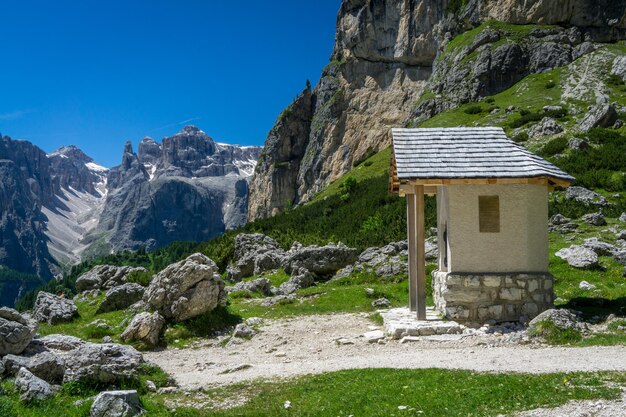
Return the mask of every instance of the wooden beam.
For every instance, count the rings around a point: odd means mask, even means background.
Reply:
[[[416,186],[415,202],[416,216],[416,220],[417,262],[417,320],[426,320],[426,296],[425,257],[425,221],[424,198],[424,186]]]
[[[403,196],[416,193],[415,192],[415,188],[413,185],[407,184],[400,184],[399,187],[399,192],[400,196]],[[436,195],[437,193],[437,187],[435,186],[425,186],[424,189],[424,193],[427,195]]]
[[[415,191],[413,188],[412,193],[406,195],[407,205],[407,228],[408,250],[408,269],[409,291],[409,305],[410,311],[417,311],[417,276],[418,272],[417,255],[416,210],[416,198]]]

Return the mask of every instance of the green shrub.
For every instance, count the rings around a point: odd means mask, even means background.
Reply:
[[[484,100],[484,101],[489,104],[493,104],[495,101],[496,100],[492,97],[489,97]]]
[[[517,143],[521,143],[525,142],[529,140],[529,136],[527,132],[519,132],[519,133],[512,137],[512,140]]]
[[[613,86],[621,86],[625,84],[625,83],[621,76],[620,76],[616,74],[611,74],[608,78],[607,83],[608,85]]]
[[[479,105],[472,105],[464,109],[464,111],[466,114],[473,115],[479,114],[483,112],[483,108]]]
[[[149,285],[154,275],[151,271],[145,270],[147,271],[132,271],[127,275],[126,280],[131,283],[136,283],[145,287]]]
[[[553,156],[562,152],[567,148],[568,143],[568,139],[565,137],[560,137],[555,139],[554,139],[544,145],[538,152],[539,155],[543,157],[548,157]]]
[[[544,117],[549,117],[557,119],[562,119],[566,117],[567,113],[566,109],[562,109],[558,110],[553,110],[545,112],[531,112],[527,110],[520,110],[520,117],[516,119],[509,123],[510,128],[519,128],[524,126],[529,123],[533,122],[537,122],[541,121]]]
[[[557,84],[553,81],[550,81],[546,83],[545,86],[546,89],[551,89],[555,87],[556,85]]]

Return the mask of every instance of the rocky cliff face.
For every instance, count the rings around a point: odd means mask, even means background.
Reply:
[[[118,250],[159,247],[174,241],[202,241],[245,223],[247,215],[248,182],[261,151],[261,147],[243,147],[217,143],[197,128],[188,126],[179,133],[159,143],[148,137],[141,141],[138,154],[134,153],[130,142],[125,145],[120,165],[109,170],[99,165],[75,146],[64,147],[48,155],[31,143],[3,137],[0,141],[0,266],[49,279],[65,265],[78,262],[86,256],[96,256]]]
[[[251,184],[249,218],[253,219],[276,215],[287,207],[307,201],[326,185],[341,176],[371,152],[380,150],[390,145],[389,128],[406,125],[410,120],[422,120],[448,108],[502,91],[528,75],[567,64],[594,49],[593,42],[607,42],[626,38],[626,0],[534,0],[471,0],[453,3],[433,0],[343,0],[338,14],[336,40],[330,64],[323,70],[320,82],[311,92],[308,88],[279,118],[267,138],[265,148]],[[512,24],[555,25],[535,30],[496,30],[477,38],[458,53],[442,56],[444,49],[454,37],[491,20]]]
[[[163,246],[174,241],[200,241],[207,240],[229,229],[245,224],[247,212],[248,180],[253,171],[260,153],[261,147],[242,147],[217,143],[196,127],[188,126],[175,136],[164,138],[161,144],[150,138],[145,138],[140,142],[137,155],[133,151],[130,142],[126,144],[120,166],[111,169],[108,175],[108,193],[97,228],[86,237],[90,245],[88,252],[90,256],[107,252],[144,247],[151,249]]]

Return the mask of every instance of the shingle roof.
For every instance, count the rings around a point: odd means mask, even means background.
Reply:
[[[484,128],[436,128],[392,129],[394,158],[396,163],[395,170],[398,180],[417,179],[453,179],[518,178],[536,178],[541,177],[552,178],[573,182],[574,178],[547,161],[533,154],[522,146],[509,139],[502,128],[488,127]]]

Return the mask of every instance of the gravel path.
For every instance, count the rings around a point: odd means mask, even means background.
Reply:
[[[383,344],[369,344],[360,335],[375,328],[365,314],[338,314],[320,316],[307,316],[290,319],[266,321],[260,328],[261,332],[250,340],[241,340],[240,344],[222,345],[219,340],[205,340],[188,349],[170,349],[145,354],[146,358],[156,363],[173,376],[181,388],[191,390],[209,386],[224,385],[261,378],[279,378],[349,369],[376,368],[428,368],[463,369],[480,371],[545,373],[571,371],[592,371],[615,370],[626,371],[626,346],[576,348],[554,347],[508,343],[506,336],[487,335],[462,337],[457,336],[427,337],[417,342],[403,343],[393,340]],[[336,344],[338,338],[344,338],[353,344]]]

